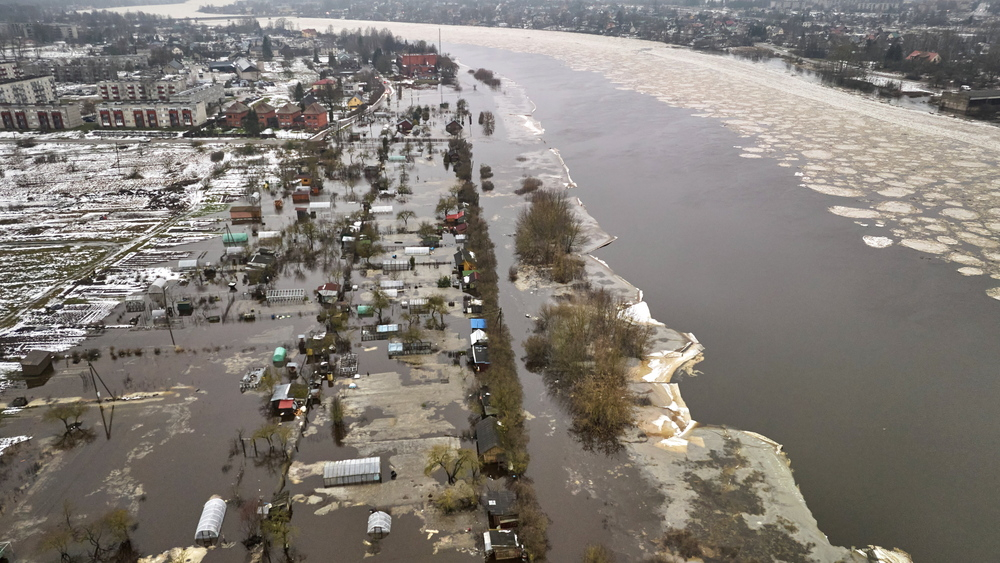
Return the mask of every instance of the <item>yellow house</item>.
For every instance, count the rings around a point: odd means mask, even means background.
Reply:
[[[365,103],[362,100],[356,96],[354,96],[347,102],[347,106],[349,110],[353,111],[357,109]]]

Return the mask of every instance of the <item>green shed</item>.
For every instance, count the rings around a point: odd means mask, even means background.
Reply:
[[[358,317],[370,317],[374,316],[374,307],[370,305],[357,305],[357,313]]]
[[[273,364],[281,364],[285,362],[287,353],[285,348],[280,346],[275,349],[273,357]]]
[[[230,233],[228,232],[223,234],[223,242],[224,246],[247,246],[250,237],[245,233]]]

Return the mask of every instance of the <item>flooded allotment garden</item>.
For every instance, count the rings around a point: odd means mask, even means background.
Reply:
[[[395,141],[397,116],[376,110],[339,133],[308,140],[138,140],[38,139],[1,145],[0,211],[3,270],[2,391],[4,454],[0,459],[0,534],[23,560],[40,561],[82,553],[95,560],[160,554],[159,560],[245,560],[267,552],[287,558],[325,557],[333,544],[341,561],[367,557],[460,560],[482,557],[486,515],[478,507],[480,491],[504,489],[500,473],[480,474],[472,426],[479,387],[467,352],[476,312],[475,277],[452,271],[466,236],[452,169],[443,163],[450,137],[444,127],[456,117],[456,103],[440,107],[436,88],[406,90],[405,102],[426,107],[420,127]],[[17,359],[26,355],[42,374],[24,377]]]

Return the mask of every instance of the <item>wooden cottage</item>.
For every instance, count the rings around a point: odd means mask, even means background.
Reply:
[[[484,533],[484,542],[487,559],[491,557],[496,561],[504,560],[521,559],[523,552],[523,548],[517,535],[513,530],[490,530]]]
[[[488,492],[483,499],[488,518],[488,525],[490,529],[510,529],[518,527],[518,514],[516,508],[517,497],[513,492],[505,490]]]
[[[475,427],[476,433],[477,453],[482,463],[487,464],[495,464],[502,463],[505,458],[505,452],[501,446],[498,428],[499,422],[496,417],[489,416],[482,419]]]

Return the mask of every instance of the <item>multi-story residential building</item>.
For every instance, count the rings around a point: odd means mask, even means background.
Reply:
[[[119,72],[133,72],[148,68],[148,55],[106,55],[104,56],[93,56],[41,59],[24,62],[22,66],[26,74],[45,75],[52,75],[57,82],[83,83],[92,84],[102,80],[116,80]]]
[[[98,95],[105,101],[145,101],[150,100],[167,101],[180,92],[189,89],[188,76],[181,75],[155,76],[137,76],[125,79],[103,80],[97,83]]]
[[[23,72],[16,61],[0,61],[0,80],[3,80],[23,77]]]
[[[139,89],[134,90],[136,97],[121,97],[122,84],[118,84],[119,98],[100,103],[97,107],[100,126],[108,128],[169,128],[198,126],[205,123],[210,113],[214,113],[224,100],[224,90],[221,84],[201,84],[160,97],[159,90],[153,91],[148,88],[143,91],[147,94],[145,99],[138,98]],[[109,82],[108,89],[110,95],[115,84]],[[153,96],[148,95],[152,91]]]
[[[138,128],[142,129],[192,127],[205,123],[208,115],[204,101],[194,102],[164,102],[148,101],[146,102],[106,102],[99,105],[97,110],[100,117],[99,122],[102,127],[109,128]]]
[[[0,63],[0,68],[14,77],[0,80],[0,122],[5,130],[21,130],[36,129],[43,130],[72,128],[82,125],[79,106],[74,104],[59,104],[55,89],[55,82],[52,76],[23,76],[20,69],[16,64]]]
[[[40,103],[38,104],[0,104],[0,120],[5,130],[58,130],[78,127],[83,124],[79,107],[75,104]]]
[[[22,76],[24,77],[0,80],[0,104],[39,104],[52,103],[58,101],[55,91],[55,82],[52,76]]]

